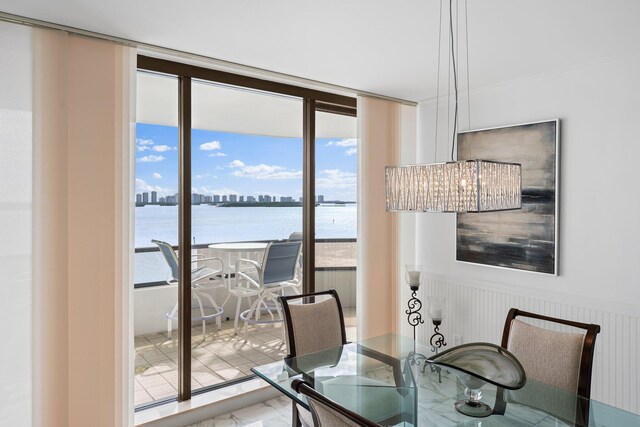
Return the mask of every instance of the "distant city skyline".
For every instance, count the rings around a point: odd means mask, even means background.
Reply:
[[[289,197],[297,201],[302,195],[302,138],[283,138],[199,130],[192,130],[192,192],[206,196],[228,196],[232,195],[256,198],[267,194],[273,197]],[[177,192],[178,166],[178,128],[138,123],[136,127],[136,193],[149,193],[148,204],[152,190],[157,193],[157,203],[162,198],[174,196]],[[356,201],[356,177],[357,139],[329,138],[318,138],[316,142],[316,193],[322,193],[326,200]]]
[[[300,197],[296,198],[291,196],[284,196],[260,195],[256,197],[249,195],[245,197],[245,195],[230,194],[226,195],[207,195],[195,193],[191,193],[191,200],[192,204],[212,203],[269,203],[274,202],[287,203],[291,203],[295,202],[302,203],[304,198]],[[178,193],[171,195],[164,196],[158,198],[157,191],[146,192],[136,193],[135,198],[136,204],[141,205],[152,204],[150,205],[161,204],[178,204]],[[324,195],[317,195],[316,202],[321,203],[325,202]]]

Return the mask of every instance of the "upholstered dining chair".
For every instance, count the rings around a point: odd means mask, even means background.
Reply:
[[[506,399],[500,397],[504,392],[500,390],[496,411],[503,414],[505,402],[515,400],[525,404],[528,400],[535,399],[539,404],[541,399],[545,399],[547,404],[535,406],[546,408],[555,415],[579,425],[587,425],[593,361],[596,336],[600,331],[600,326],[551,317],[512,308],[507,315],[503,332],[501,345],[516,356],[524,368],[528,379],[553,386],[568,393],[558,392],[557,396],[540,395],[534,391],[528,393],[525,388],[522,394],[514,393]],[[562,325],[583,330],[584,332],[564,332],[546,329],[518,319],[518,318],[549,322],[549,324]],[[576,410],[567,410],[567,399],[574,399]],[[582,398],[575,399],[576,394]]]
[[[341,346],[347,343],[344,318],[341,304],[337,292],[332,289],[327,291],[308,294],[279,297],[285,321],[285,337],[287,345],[287,358],[300,356]],[[293,427],[303,424],[309,427],[313,426],[312,414],[301,406],[293,404]],[[291,303],[299,301],[303,303]]]
[[[311,412],[313,427],[379,427],[380,425],[365,418],[339,405],[318,392],[307,382],[300,379],[294,379],[292,383],[293,390],[306,396],[308,400]]]

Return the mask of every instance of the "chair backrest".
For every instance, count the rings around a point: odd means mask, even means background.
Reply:
[[[288,357],[294,357],[316,352],[347,344],[344,318],[341,304],[337,292],[332,289],[327,291],[301,295],[283,296],[278,298],[282,306],[286,330]],[[299,299],[303,303],[294,303]],[[322,296],[330,296],[323,300]]]
[[[288,240],[291,241],[301,241],[303,237],[303,236],[302,232],[292,232],[289,237]]]
[[[600,331],[599,325],[576,322],[527,312],[512,308],[507,315],[501,345],[515,355],[524,367],[528,378],[572,392],[588,399],[590,395],[593,359],[596,336]],[[523,317],[552,322],[585,330],[585,334],[553,331],[537,327],[516,319],[516,317]]]
[[[298,241],[288,242],[269,243],[266,249],[262,265],[263,267],[263,284],[267,284],[288,281],[295,279],[296,268],[301,248],[302,242]]]
[[[175,280],[179,280],[180,274],[178,257],[170,244],[166,242],[157,240],[152,240],[152,243],[156,244],[159,248],[162,254],[170,268],[172,277]]]
[[[380,425],[365,418],[358,414],[347,409],[313,389],[309,383],[300,379],[294,379],[292,383],[292,388],[298,393],[304,394],[307,398],[313,419],[314,427],[379,427]]]

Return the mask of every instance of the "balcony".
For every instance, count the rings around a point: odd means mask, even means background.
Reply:
[[[177,285],[168,285],[166,281],[169,271],[157,248],[137,248],[135,255],[136,268],[134,298],[135,372],[135,406],[142,406],[177,395],[178,374],[177,369],[178,350],[177,333],[168,338],[166,313],[171,310],[177,299]],[[238,335],[234,335],[234,324],[236,301],[232,296],[225,305],[221,330],[217,330],[215,321],[208,322],[204,337],[200,323],[192,328],[192,386],[194,390],[220,385],[252,375],[250,371],[251,367],[281,359],[285,356],[286,348],[282,341],[283,331],[280,324],[249,327],[246,343],[243,338],[241,321]],[[355,295],[356,239],[319,239],[316,243],[316,287],[318,291],[334,288],[338,291],[343,306],[348,340],[356,340]],[[207,244],[193,246],[195,252],[208,256],[214,256]],[[226,290],[220,288],[212,295],[216,301],[224,301]],[[173,327],[178,327],[175,321]]]

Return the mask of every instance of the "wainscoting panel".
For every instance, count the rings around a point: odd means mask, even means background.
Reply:
[[[519,295],[506,290],[480,284],[456,283],[447,278],[429,279],[419,291],[420,297],[424,302],[423,314],[426,318],[426,299],[428,295],[444,296],[447,300],[447,315],[441,327],[449,347],[454,345],[454,337],[459,336],[463,343],[482,341],[500,344],[505,318],[509,309],[513,307],[550,316],[601,325],[601,332],[597,335],[591,394],[593,399],[636,413],[640,413],[640,318],[628,310],[617,310],[614,306],[603,304],[579,305],[562,301],[570,299],[555,295],[536,297],[529,295]],[[423,342],[427,342],[432,332],[432,324],[427,323],[419,328],[418,336]],[[538,321],[537,326],[564,331],[571,331],[576,329]]]

